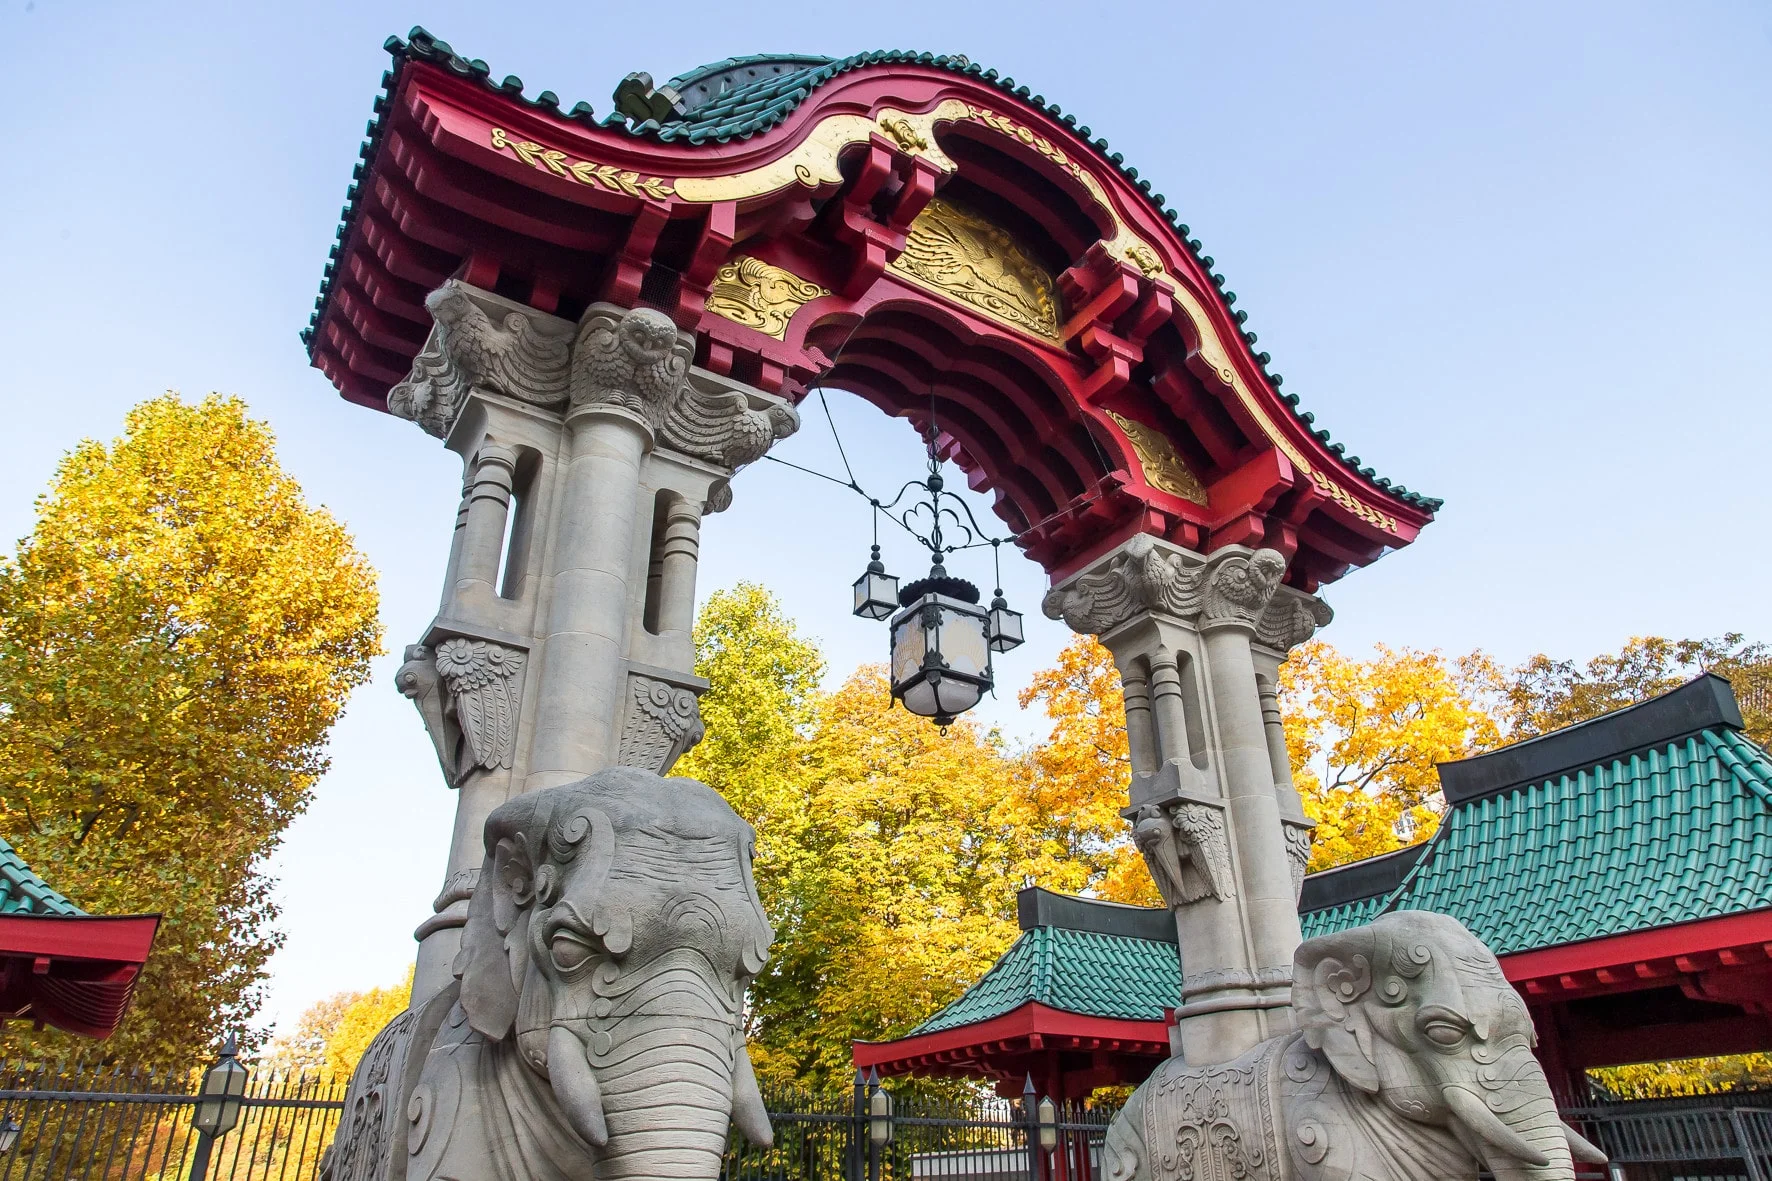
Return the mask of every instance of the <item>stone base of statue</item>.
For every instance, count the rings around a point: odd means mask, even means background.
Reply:
[[[470,906],[453,984],[392,1022],[372,1044],[351,1080],[342,1125],[322,1167],[324,1181],[582,1181],[586,1178],[716,1179],[732,1124],[760,1145],[772,1136],[746,1050],[740,1018],[745,989],[764,962],[772,936],[751,880],[752,831],[714,791],[695,781],[614,767],[573,784],[526,794],[493,811],[485,827],[485,861]]]

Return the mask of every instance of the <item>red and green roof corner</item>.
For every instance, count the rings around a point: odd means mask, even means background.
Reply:
[[[1727,681],[1708,675],[1651,701],[1439,769],[1448,807],[1441,828],[1430,842],[1307,876],[1299,903],[1306,938],[1346,929],[1398,908],[1432,910],[1457,917],[1495,951],[1508,978],[1534,1004],[1658,989],[1743,1010],[1747,1022],[1714,1022],[1698,1034],[1714,1038],[1758,1037],[1772,999],[1772,755],[1741,734],[1742,719]],[[975,986],[899,1040],[856,1044],[856,1062],[907,1072],[1001,1075],[987,1048],[1018,1013],[1028,1034],[1059,1027],[1065,1019],[1160,1023],[1179,994],[1180,959],[1168,914],[1029,890],[1022,893],[1023,935]],[[1722,1042],[1692,1053],[1737,1052]],[[1652,1028],[1655,1016],[1647,1002],[1640,1019]]]
[[[1194,548],[1266,543],[1297,554],[1288,576],[1309,591],[1414,539],[1441,504],[1381,477],[1317,426],[1274,372],[1212,258],[1166,198],[1093,131],[1031,89],[961,56],[890,50],[844,56],[764,55],[715,62],[656,86],[633,74],[617,90],[618,113],[600,118],[583,101],[566,110],[551,90],[527,97],[523,85],[419,29],[386,43],[391,56],[305,339],[311,359],[349,400],[380,409],[430,330],[423,296],[452,275],[568,318],[596,299],[647,302],[699,333],[710,355],[698,361],[790,398],[823,379],[917,419],[893,358],[846,346],[845,317],[879,315],[878,334],[899,333],[919,293],[863,274],[897,256],[913,209],[889,225],[855,209],[872,262],[859,271],[844,242],[783,215],[797,202],[848,204],[864,154],[845,156],[843,181],[810,173],[783,188],[729,195],[734,177],[774,176],[831,119],[948,107],[941,126],[984,163],[947,162],[954,193],[1003,201],[1052,230],[1052,260],[1075,290],[1074,313],[988,412],[941,413],[956,463],[1000,493],[1000,511],[1034,561],[1066,574],[1131,531],[1154,532]],[[801,323],[772,340],[707,308],[714,270],[740,252],[831,290]],[[1129,433],[1142,428],[1168,438],[1204,489],[1205,504],[1153,483]],[[1002,351],[1000,326],[940,299],[914,311],[952,328],[957,347]],[[1032,168],[1048,207],[1036,217],[1007,177]],[[912,135],[921,148],[876,146],[900,171],[940,151]],[[1021,455],[1014,438],[1050,439],[1049,453]],[[1062,386],[1050,407],[1039,383]],[[653,243],[644,259],[622,243]],[[1023,363],[1013,347],[1001,364]]]
[[[1682,978],[1718,957],[1765,963],[1772,938],[1772,756],[1743,735],[1741,715],[1727,680],[1709,674],[1647,702],[1439,769],[1448,809],[1439,832],[1425,845],[1311,877],[1300,905],[1307,935],[1329,932],[1392,909],[1429,909],[1459,918],[1498,955],[1508,976],[1531,997],[1605,992],[1616,969],[1637,980]]]
[[[147,959],[159,921],[158,915],[104,916],[88,914],[38,876],[7,842],[0,838],[0,1015],[0,1019],[23,1019],[98,1038],[109,1036],[123,1017]]]

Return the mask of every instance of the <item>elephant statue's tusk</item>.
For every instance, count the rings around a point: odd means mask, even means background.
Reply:
[[[598,1082],[588,1060],[584,1044],[565,1027],[556,1025],[550,1031],[548,1043],[548,1074],[554,1091],[570,1124],[580,1137],[594,1146],[603,1147],[608,1144],[609,1135]]]
[[[742,1029],[735,1038],[733,1121],[749,1142],[760,1148],[767,1148],[773,1145],[773,1132],[748,1053]]]
[[[1566,1124],[1563,1129],[1571,1154],[1576,1160],[1597,1165],[1604,1165],[1610,1163],[1607,1154]]]
[[[1478,1096],[1459,1086],[1451,1085],[1444,1088],[1443,1095],[1454,1116],[1481,1140],[1512,1158],[1534,1167],[1549,1166],[1549,1159],[1496,1116]]]

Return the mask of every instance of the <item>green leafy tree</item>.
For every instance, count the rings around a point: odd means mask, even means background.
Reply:
[[[170,394],[136,406],[112,444],[85,441],[62,461],[31,533],[0,566],[0,829],[46,879],[91,913],[160,912],[164,918],[129,1014],[102,1052],[123,1062],[190,1062],[225,1028],[248,1035],[267,961],[280,942],[265,861],[327,767],[325,736],[381,646],[374,573],[340,524],[324,509],[311,507],[275,457],[273,434],[236,399],[212,396],[193,406]],[[31,1036],[32,1048],[88,1053],[52,1032]]]
[[[1761,642],[1747,642],[1742,634],[1731,632],[1715,638],[1671,640],[1656,636],[1632,638],[1617,654],[1601,654],[1584,664],[1537,654],[1516,669],[1507,691],[1507,710],[1515,738],[1524,738],[1546,733],[1644,700],[1674,688],[1703,673],[1713,672],[1730,680],[1743,713],[1747,734],[1762,745],[1772,744],[1772,648]]]

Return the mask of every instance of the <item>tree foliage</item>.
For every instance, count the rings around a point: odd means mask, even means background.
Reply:
[[[1316,823],[1310,869],[1316,870],[1387,852],[1427,839],[1437,828],[1442,807],[1435,763],[1478,755],[1501,740],[1494,705],[1503,683],[1501,671],[1481,652],[1450,659],[1438,652],[1378,646],[1371,660],[1352,659],[1321,640],[1298,647],[1281,670],[1281,704],[1289,757],[1307,815]]]
[[[1109,877],[1131,854],[1117,812],[1124,790],[1125,743],[1120,705],[1104,652],[1088,641],[1076,643],[1028,692],[1054,716],[1053,735],[1027,752],[1011,749],[1001,737],[964,718],[943,735],[927,721],[892,707],[882,669],[865,666],[832,693],[818,691],[822,662],[816,647],[797,635],[766,590],[745,585],[710,596],[697,624],[698,672],[713,683],[702,704],[710,735],[678,767],[720,790],[759,832],[754,877],[778,937],[769,963],[751,991],[749,1019],[757,1070],[765,1082],[829,1087],[848,1080],[851,1039],[900,1035],[971,985],[1018,935],[1013,903],[1019,887],[1034,882],[1060,890],[1113,889]]]
[[[366,680],[380,641],[374,573],[332,514],[307,504],[297,483],[277,464],[272,433],[236,399],[211,396],[195,406],[169,394],[137,406],[112,444],[85,441],[62,461],[31,533],[0,566],[0,828],[38,872],[89,912],[161,912],[163,920],[129,1015],[104,1051],[125,1061],[189,1061],[225,1027],[247,1035],[266,961],[280,942],[264,863],[326,767],[325,738],[351,689]]]

